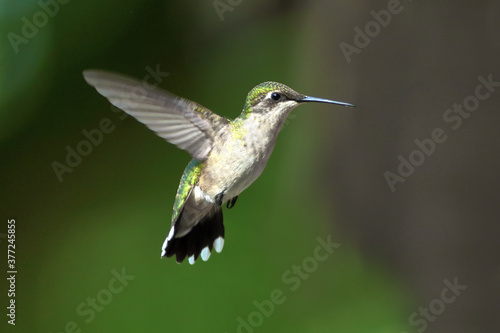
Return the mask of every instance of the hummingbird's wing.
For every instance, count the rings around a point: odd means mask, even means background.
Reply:
[[[176,96],[164,90],[155,87],[146,82],[110,72],[98,70],[85,70],[83,73],[85,80],[114,105],[134,117],[169,142],[190,153],[195,160],[203,161],[211,150],[215,133],[222,126],[228,123],[227,119],[217,115],[206,108],[196,103]]]

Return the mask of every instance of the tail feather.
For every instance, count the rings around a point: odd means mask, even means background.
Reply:
[[[193,265],[200,255],[204,262],[210,257],[211,251],[215,248],[216,252],[221,252],[224,242],[224,230],[222,209],[218,206],[214,206],[205,217],[204,217],[184,236],[177,238],[175,236],[175,229],[177,222],[173,226],[164,244],[162,257],[172,257],[174,254],[178,263],[182,262],[188,256],[189,263]],[[181,212],[177,221],[182,220],[182,212]]]

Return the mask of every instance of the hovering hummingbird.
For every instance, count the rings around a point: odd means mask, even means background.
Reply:
[[[229,209],[234,206],[239,195],[259,177],[266,165],[275,145],[277,136],[290,112],[301,103],[314,102],[335,104],[351,107],[355,105],[331,100],[306,96],[297,92],[285,85],[275,82],[264,82],[253,88],[248,94],[241,114],[234,120],[227,119],[194,102],[176,96],[159,88],[147,87],[141,81],[118,74],[99,70],[85,70],[83,73],[85,80],[114,105],[144,124],[164,139],[191,154],[192,159],[183,173],[175,199],[170,231],[162,247],[161,257],[170,257],[175,255],[178,264],[188,257],[189,264],[194,264],[199,256],[204,261],[208,260],[213,249],[220,254],[224,244],[224,231],[222,207],[225,203]]]

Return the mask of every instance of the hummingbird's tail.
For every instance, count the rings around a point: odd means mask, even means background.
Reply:
[[[175,255],[178,263],[182,262],[187,255],[190,264],[194,264],[200,255],[203,261],[207,261],[211,254],[213,248],[217,253],[221,253],[224,243],[224,230],[222,208],[219,206],[213,206],[213,208],[186,234],[176,239],[176,226],[182,219],[182,211],[176,222],[171,228],[169,235],[164,243],[162,251],[162,257],[170,257]]]

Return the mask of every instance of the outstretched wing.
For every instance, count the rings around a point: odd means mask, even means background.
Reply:
[[[114,105],[134,117],[169,142],[190,153],[195,160],[203,161],[212,149],[213,138],[219,127],[227,123],[227,119],[219,116],[197,103],[178,97],[168,92],[132,78],[110,72],[98,70],[85,70],[83,73],[85,80]]]

